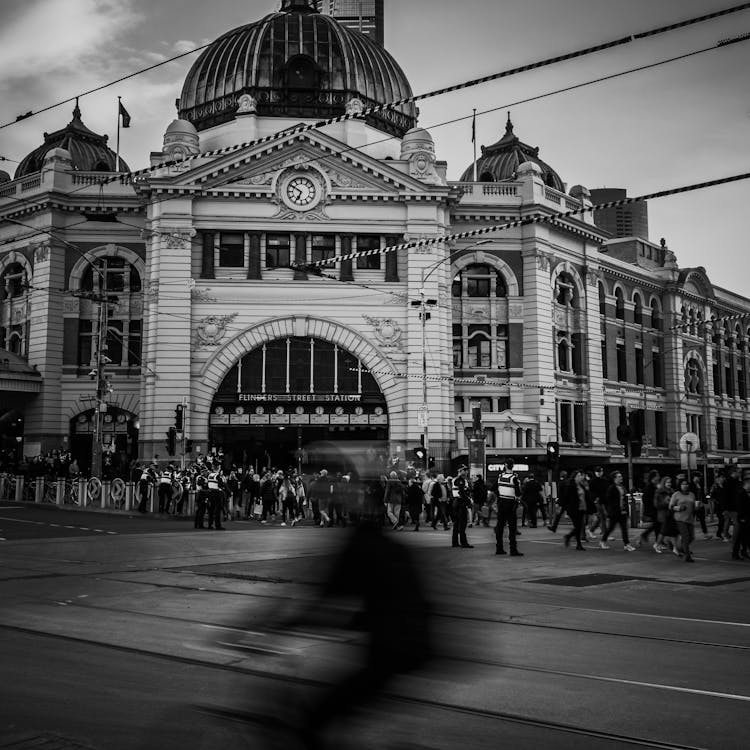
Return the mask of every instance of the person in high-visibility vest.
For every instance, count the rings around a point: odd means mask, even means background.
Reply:
[[[207,476],[207,488],[209,496],[209,508],[208,529],[224,530],[222,523],[222,515],[224,499],[224,491],[222,486],[223,482],[219,465],[214,467],[209,472]]]
[[[504,529],[507,524],[508,532],[510,551],[511,556],[524,556],[517,548],[517,509],[521,494],[520,482],[517,474],[513,471],[514,463],[513,458],[508,458],[498,476],[497,483],[497,493],[498,500],[497,523],[495,527],[496,545],[496,555],[502,555],[506,554],[503,543]]]

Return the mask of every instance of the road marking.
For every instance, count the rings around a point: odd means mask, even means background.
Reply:
[[[558,670],[553,670],[509,664],[502,665],[507,668],[538,672],[599,681],[665,690],[711,697],[715,697],[746,702],[750,702],[750,696],[738,694],[704,690],[684,687],[617,678]]]

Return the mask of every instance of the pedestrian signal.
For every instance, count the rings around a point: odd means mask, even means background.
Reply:
[[[546,450],[547,462],[549,466],[554,466],[558,464],[559,458],[559,442],[555,441],[551,441],[547,443]]]
[[[427,455],[426,451],[424,447],[420,447],[413,449],[412,454],[415,460],[421,463],[424,462]]]
[[[182,432],[184,423],[183,419],[184,411],[184,407],[182,404],[178,404],[175,409],[175,422],[174,424],[176,432]]]

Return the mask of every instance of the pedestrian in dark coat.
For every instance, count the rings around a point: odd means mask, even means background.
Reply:
[[[414,531],[419,531],[420,519],[424,504],[424,494],[421,486],[416,477],[410,477],[407,492],[407,502],[408,512],[411,520],[414,524]]]

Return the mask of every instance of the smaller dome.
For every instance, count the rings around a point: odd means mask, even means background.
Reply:
[[[482,148],[482,156],[476,161],[476,174],[480,182],[496,182],[515,179],[521,164],[531,162],[540,168],[542,181],[549,187],[565,193],[565,186],[559,175],[547,164],[538,158],[539,148],[530,146],[520,141],[513,131],[513,126],[509,114],[505,132],[503,137],[493,145]],[[474,178],[474,163],[462,174],[460,182],[471,182]]]
[[[44,143],[25,157],[20,163],[15,174],[16,179],[40,172],[45,159],[50,151],[59,148],[66,150],[72,163],[72,168],[78,171],[113,172],[117,170],[115,152],[107,146],[108,136],[94,133],[82,123],[80,107],[76,101],[72,119],[65,128],[49,134],[44,133]],[[122,158],[120,158],[120,169],[129,173],[129,168]]]
[[[170,124],[165,131],[165,135],[180,134],[198,135],[198,132],[193,124],[187,120],[181,119],[175,119]]]
[[[416,151],[427,151],[431,153],[435,152],[434,140],[429,132],[423,128],[415,127],[410,130],[404,135],[401,145],[401,159],[408,159],[410,155]]]
[[[3,170],[0,170],[0,184],[5,183],[11,181],[11,177],[10,177],[9,173]]]

